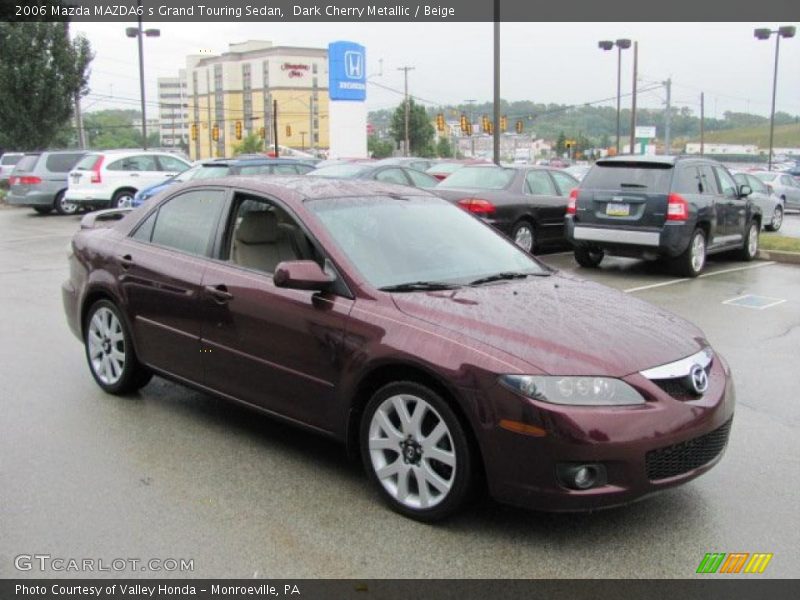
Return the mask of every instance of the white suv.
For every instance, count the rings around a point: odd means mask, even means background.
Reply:
[[[125,150],[88,153],[69,174],[68,187],[64,197],[68,201],[82,206],[123,208],[131,206],[133,198],[137,191],[159,183],[191,167],[189,163],[171,153],[138,150]]]

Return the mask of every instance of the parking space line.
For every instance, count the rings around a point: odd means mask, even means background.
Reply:
[[[762,310],[787,302],[787,299],[782,299],[763,296],[757,296],[750,294],[745,295],[723,301],[722,304],[740,306],[751,309]],[[752,304],[741,301],[750,297],[756,301],[765,300],[770,300],[773,302],[768,302],[764,304]]]
[[[759,268],[776,264],[773,260],[746,266],[727,269],[712,272],[699,275],[698,278],[704,278],[734,272]],[[666,286],[680,283],[690,281],[692,278],[680,278],[674,280],[630,288],[622,290],[626,293],[630,293]]]

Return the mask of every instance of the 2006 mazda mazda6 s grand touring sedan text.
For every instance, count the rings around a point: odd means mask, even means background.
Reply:
[[[622,504],[693,478],[712,467],[724,453],[734,410],[734,391],[728,367],[697,328],[666,311],[600,285],[550,270],[474,216],[425,191],[383,183],[276,177],[271,179],[229,178],[184,183],[131,212],[122,210],[88,214],[71,244],[70,275],[62,290],[69,327],[84,343],[90,371],[101,388],[115,395],[140,389],[154,373],[230,399],[338,439],[359,452],[370,479],[390,507],[417,520],[437,520],[455,512],[476,488],[485,487],[500,502],[547,510],[585,510]]]

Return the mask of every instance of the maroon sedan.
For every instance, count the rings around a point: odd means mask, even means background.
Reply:
[[[378,183],[292,178],[232,178],[191,182],[170,190],[132,212],[112,211],[87,215],[72,242],[69,279],[62,288],[69,327],[84,342],[90,371],[101,388],[112,394],[130,393],[145,385],[154,374],[209,392],[332,437],[359,451],[371,479],[391,508],[419,520],[436,520],[457,511],[480,481],[501,502],[549,510],[585,510],[621,504],[691,479],[718,463],[726,444],[735,405],[729,368],[696,327],[663,310],[616,291],[550,270],[474,216],[422,190]]]

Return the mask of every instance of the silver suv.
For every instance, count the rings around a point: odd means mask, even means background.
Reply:
[[[78,205],[65,201],[65,193],[68,186],[68,172],[86,155],[85,151],[74,150],[70,151],[47,151],[26,153],[16,165],[9,179],[9,194],[6,200],[10,205],[29,206],[41,214],[46,214],[55,209],[59,214],[68,215],[77,213]]]

